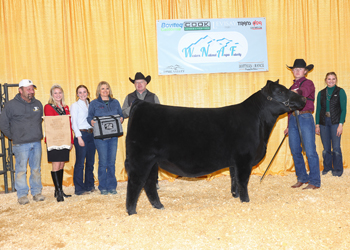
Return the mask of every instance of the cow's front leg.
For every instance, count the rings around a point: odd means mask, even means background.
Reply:
[[[237,179],[236,177],[237,175],[236,170],[236,166],[233,166],[229,167],[230,171],[231,183],[231,191],[232,195],[234,198],[238,198],[239,196],[239,188],[237,183]]]
[[[239,195],[241,202],[249,202],[250,200],[249,198],[247,186],[248,182],[245,184],[240,184],[239,187]]]
[[[247,188],[251,171],[251,167],[246,165],[240,165],[237,169],[237,175],[238,183],[239,195],[241,202],[248,202],[250,201],[248,193],[248,188]]]

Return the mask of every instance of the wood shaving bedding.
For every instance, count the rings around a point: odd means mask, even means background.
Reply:
[[[297,181],[294,173],[287,176],[267,176],[261,184],[260,176],[252,175],[248,187],[250,203],[242,203],[230,195],[230,176],[222,176],[209,181],[203,179],[179,178],[174,182],[160,181],[159,196],[166,210],[157,210],[152,207],[143,191],[140,196],[137,208],[138,215],[127,216],[125,204],[127,182],[119,182],[117,188],[118,194],[104,196],[97,192],[81,196],[74,195],[59,204],[53,196],[54,187],[44,187],[42,192],[46,199],[42,202],[34,202],[29,194],[30,203],[23,206],[18,204],[16,193],[0,194],[0,249],[155,249],[322,249],[350,249],[350,194],[349,190],[350,180],[350,169],[346,169],[342,177],[334,177],[329,173],[322,177],[322,187],[317,190],[294,189],[289,187]],[[68,194],[74,194],[74,187],[68,187],[63,190]]]

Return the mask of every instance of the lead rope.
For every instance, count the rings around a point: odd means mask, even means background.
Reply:
[[[301,129],[298,116],[299,115],[299,111],[298,110],[293,112],[296,118],[296,121],[297,125],[300,138],[302,147],[302,151],[305,152],[305,146],[303,140]]]

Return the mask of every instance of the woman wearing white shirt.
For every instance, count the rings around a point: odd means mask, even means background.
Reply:
[[[78,195],[86,194],[91,191],[91,192],[95,191],[94,182],[93,169],[94,171],[95,153],[96,149],[94,143],[93,130],[91,126],[87,121],[89,102],[89,92],[86,86],[82,85],[79,85],[76,90],[77,97],[78,101],[72,104],[71,108],[72,128],[75,134],[74,143],[76,155],[76,160],[74,168],[74,173],[73,180],[75,187],[75,194]],[[84,176],[84,161],[85,163],[85,179]]]

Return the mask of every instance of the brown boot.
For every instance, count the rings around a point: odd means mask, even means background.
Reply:
[[[308,182],[305,183],[301,182],[298,181],[298,182],[290,187],[294,188],[298,188],[302,186],[303,184],[307,184]]]
[[[319,187],[314,186],[316,185],[309,184],[304,188],[303,189],[303,190],[308,189],[319,189]]]

